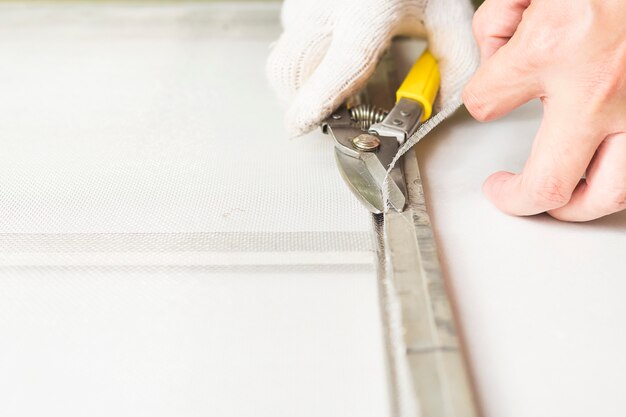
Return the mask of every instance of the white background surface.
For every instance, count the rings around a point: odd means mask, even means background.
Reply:
[[[499,121],[484,125],[475,122],[463,111],[416,146],[446,275],[452,287],[485,414],[490,417],[567,416],[623,416],[626,408],[623,396],[626,377],[626,305],[623,300],[626,293],[626,212],[585,224],[562,223],[544,215],[527,218],[510,217],[497,211],[481,194],[481,184],[488,175],[498,170],[519,171],[523,166],[541,117],[541,110],[537,103],[531,103]]]
[[[263,82],[262,63],[277,25],[251,42],[242,26],[230,25],[231,40],[214,40],[225,28],[202,24],[216,14],[210,5],[182,7],[130,8],[123,12],[125,24],[119,24],[120,6],[54,9],[34,8],[4,6],[0,14],[0,149],[0,220],[3,242],[0,260],[16,255],[12,243],[25,233],[112,232],[166,233],[232,231],[282,232],[363,233],[370,225],[335,173],[328,143],[317,136],[291,143],[276,137],[280,124],[279,108]],[[201,255],[195,267],[161,268],[106,267],[0,268],[0,414],[10,416],[54,415],[185,416],[381,416],[386,414],[386,394],[374,275],[367,262],[348,268],[250,267],[228,271],[207,266],[213,258]],[[626,215],[620,214],[588,224],[563,224],[545,216],[514,218],[498,213],[479,191],[485,176],[498,169],[521,169],[542,112],[531,104],[496,123],[480,125],[461,113],[417,146],[442,260],[462,325],[481,403],[487,417],[624,416],[626,305]],[[230,158],[236,153],[231,141],[252,141],[252,149],[289,153],[283,160],[290,174],[297,173],[307,181],[285,178],[284,190],[265,188],[290,215],[288,224],[261,215],[234,222],[218,216],[239,205],[255,207],[249,196],[265,184],[262,173],[245,174],[251,155],[245,156],[236,177],[255,179],[229,200],[210,193],[210,186],[224,180],[229,164],[214,155],[222,148]],[[246,126],[232,113],[211,137],[216,99],[224,100],[232,110],[245,106]],[[244,96],[232,96],[225,92],[234,85],[250,87]],[[237,137],[230,134],[242,125],[257,137]],[[269,254],[280,263],[294,255],[275,250]],[[321,193],[334,208],[317,205]],[[108,184],[97,193],[90,191],[101,180]],[[39,261],[51,255],[37,246]],[[210,139],[229,139],[216,149]],[[225,82],[236,74],[241,84]],[[156,254],[172,249],[166,244]]]
[[[223,272],[199,268],[75,269],[40,268],[35,271],[18,271],[0,269],[0,415],[5,416],[225,416],[385,416],[387,408],[382,336],[378,322],[376,283],[371,273],[281,271],[276,269]]]

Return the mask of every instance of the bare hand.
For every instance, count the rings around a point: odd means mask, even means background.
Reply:
[[[482,65],[465,89],[463,96],[466,107],[475,118],[481,121],[494,120],[534,98],[541,98],[544,108],[544,116],[529,158],[521,174],[499,172],[489,177],[483,187],[485,193],[496,206],[508,214],[531,215],[546,211],[555,218],[568,221],[587,221],[626,209],[626,0],[487,0],[474,16],[474,33],[481,49]]]

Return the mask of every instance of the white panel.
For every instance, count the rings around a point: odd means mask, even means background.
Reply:
[[[16,3],[0,5],[0,267],[0,416],[218,416],[223,417],[386,416],[388,409],[382,333],[377,303],[371,218],[344,186],[335,167],[331,140],[318,132],[291,142],[282,133],[282,111],[265,82],[263,68],[269,45],[278,33],[278,6],[184,4],[134,5],[65,3],[61,5]]]
[[[282,129],[282,110],[266,83],[263,69],[270,42],[278,35],[277,7],[243,8],[240,26],[228,27],[228,12],[211,5],[136,7],[102,6],[3,7],[0,16],[2,42],[0,74],[0,187],[2,191],[0,228],[1,232],[90,232],[291,231],[368,231],[370,219],[344,187],[334,165],[331,140],[320,132],[295,140],[287,140]],[[217,32],[216,23],[225,27]]]
[[[385,416],[388,412],[383,345],[374,278],[368,272],[292,272],[273,269],[226,272],[196,268],[91,269],[87,268],[19,270],[0,269],[0,414],[4,416],[137,416],[306,417]]]

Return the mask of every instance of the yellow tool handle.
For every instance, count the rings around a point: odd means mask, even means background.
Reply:
[[[416,101],[420,103],[424,110],[422,121],[426,120],[431,116],[433,104],[440,86],[440,73],[435,59],[429,51],[425,51],[419,59],[415,63],[406,77],[396,94],[397,101],[404,98]]]

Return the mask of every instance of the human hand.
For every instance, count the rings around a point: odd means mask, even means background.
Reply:
[[[478,60],[476,47],[471,35],[472,8],[468,0],[285,0],[282,12],[284,32],[274,47],[267,63],[268,78],[281,99],[289,104],[286,116],[286,127],[290,136],[297,136],[312,130],[344,101],[363,87],[372,73],[382,53],[388,48],[393,37],[400,35],[428,38],[430,50],[437,59],[442,77],[440,104],[444,105],[456,99],[460,104],[460,93],[463,87],[476,68]]]
[[[474,32],[481,51],[482,65],[464,90],[463,99],[470,113],[479,121],[490,121],[535,98],[540,98],[544,108],[543,121],[535,139],[531,153],[521,174],[499,172],[489,177],[483,187],[485,194],[500,210],[513,215],[531,215],[547,211],[552,217],[567,221],[587,221],[626,209],[626,2],[622,0],[511,0],[486,0],[474,16]]]

